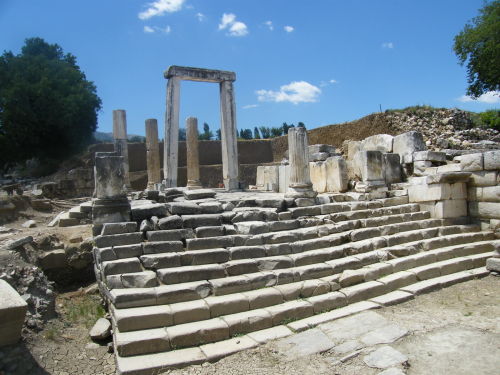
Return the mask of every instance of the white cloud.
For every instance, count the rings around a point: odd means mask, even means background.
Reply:
[[[382,48],[391,49],[395,48],[394,47],[394,46],[393,42],[385,42],[381,44]]]
[[[284,26],[284,30],[288,33],[290,33],[294,31],[294,27],[290,26],[286,25],[288,26]]]
[[[159,27],[155,26],[149,27],[151,26],[144,26],[144,29],[143,29],[145,33],[156,33],[156,32],[169,34],[171,31],[171,27],[169,26],[167,26],[164,28]]]
[[[264,24],[268,27],[271,32],[272,30],[273,32],[274,28],[272,21],[266,21]]]
[[[158,0],[148,4],[148,8],[144,11],[138,14],[138,16],[141,20],[145,20],[155,16],[160,16],[166,13],[171,13],[179,11],[182,7],[185,0]]]
[[[338,81],[334,79],[332,79],[328,82],[332,84],[338,83]]]
[[[230,25],[234,23],[236,19],[236,15],[231,13],[228,14],[224,13],[222,17],[221,22],[218,27],[220,31],[226,28]]]
[[[248,34],[248,29],[246,25],[242,22],[236,20],[236,15],[231,13],[228,14],[224,13],[221,19],[221,22],[218,27],[220,31],[221,30],[228,29],[228,35],[233,36],[244,36]]]
[[[287,85],[281,86],[279,91],[265,90],[260,90],[256,91],[257,96],[259,101],[263,102],[267,101],[276,102],[289,102],[296,104],[303,102],[316,102],[321,93],[321,89],[305,81],[294,81]]]
[[[196,13],[196,16],[199,22],[201,22],[205,20],[206,16],[203,14],[199,12],[200,13]]]
[[[246,105],[241,108],[245,109],[249,109],[258,107],[258,104],[249,104],[251,105]]]
[[[463,102],[477,102],[489,104],[493,104],[500,103],[500,92],[498,91],[491,91],[484,94],[483,94],[476,99],[473,98],[469,96],[464,95],[457,99],[460,101]]]

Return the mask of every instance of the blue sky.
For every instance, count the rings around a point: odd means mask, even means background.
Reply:
[[[172,64],[236,71],[235,85],[238,129],[304,122],[308,128],[354,120],[375,111],[423,104],[441,107],[456,107],[476,111],[499,107],[499,98],[491,94],[472,102],[464,96],[467,84],[465,68],[459,66],[452,50],[453,38],[484,4],[482,0],[189,0],[0,0],[0,48],[18,53],[26,37],[38,36],[51,43],[57,43],[76,57],[87,78],[95,83],[103,104],[99,117],[99,130],[109,132],[112,128],[112,109],[127,110],[128,132],[134,134],[144,134],[144,121],[148,118],[158,118],[162,138],[165,112],[166,81],[162,73]],[[219,107],[218,84],[183,82],[181,86],[181,127],[188,116],[197,116],[200,123],[207,122],[213,131],[219,127]]]

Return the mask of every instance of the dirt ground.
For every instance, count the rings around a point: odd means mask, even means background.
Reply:
[[[410,357],[404,373],[422,375],[431,373],[435,375],[458,374],[491,375],[500,367],[500,345],[498,339],[500,329],[500,277],[489,276],[483,279],[471,281],[418,297],[411,301],[395,306],[376,310],[388,320],[408,329],[409,334],[391,345]],[[57,296],[58,318],[51,321],[43,331],[24,335],[22,342],[18,345],[0,349],[0,375],[48,374],[52,375],[93,374],[112,375],[115,371],[113,354],[108,352],[107,343],[93,343],[88,336],[88,330],[97,317],[104,315],[98,295],[86,295],[80,290]],[[307,374],[372,375],[379,374],[380,370],[368,368],[362,361],[362,352],[351,358],[345,358],[343,363],[330,352],[302,357],[292,360],[276,351],[271,344],[239,353],[216,362],[170,371],[171,375],[212,374],[270,374],[303,375]]]

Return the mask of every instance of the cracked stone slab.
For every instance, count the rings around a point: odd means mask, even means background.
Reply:
[[[288,357],[293,358],[324,352],[335,346],[334,342],[324,333],[319,328],[314,328],[288,337],[280,340],[274,343],[278,350]]]
[[[364,363],[368,366],[374,368],[378,368],[383,369],[398,365],[408,360],[407,356],[389,346],[382,346],[377,349],[364,357],[363,358]]]
[[[379,344],[386,344],[391,343],[406,335],[409,331],[395,324],[389,324],[387,325],[369,332],[362,337],[361,336],[361,340],[366,346],[371,346]]]
[[[369,332],[388,325],[389,321],[381,315],[372,311],[367,311],[355,315],[337,320],[329,323],[321,324],[320,327],[334,342],[340,343],[349,340],[356,339]]]

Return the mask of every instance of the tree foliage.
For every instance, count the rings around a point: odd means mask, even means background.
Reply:
[[[201,140],[209,140],[213,139],[214,136],[212,131],[210,129],[209,125],[205,122],[203,125],[203,132],[198,135],[198,139]]]
[[[479,16],[475,17],[471,23],[466,24],[464,28],[455,38],[454,51],[458,58],[461,65],[467,64],[468,87],[467,94],[475,98],[487,92],[500,90],[500,0],[494,0],[484,5],[479,11]]]
[[[65,54],[59,45],[46,43],[42,38],[27,38],[20,54],[16,55],[7,50],[0,58],[0,151],[0,166],[10,162],[19,162],[35,157],[39,159],[61,159],[78,152],[90,142],[97,125],[97,113],[101,107],[101,99],[97,96],[95,85],[88,80],[77,64],[75,56],[69,53]]]

